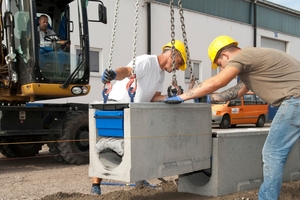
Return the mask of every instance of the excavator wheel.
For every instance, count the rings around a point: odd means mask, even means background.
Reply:
[[[14,140],[15,141],[13,142],[17,144],[12,144],[13,143],[8,140],[4,141],[4,142],[2,141],[1,143],[9,143],[6,145],[2,145],[0,149],[0,152],[7,157],[11,158],[22,157],[29,157],[34,156],[39,153],[39,152],[42,148],[43,143],[32,143],[22,144],[22,141],[19,141],[19,143]],[[26,142],[28,142],[27,140]]]
[[[52,155],[54,159],[55,160],[61,163],[65,163],[65,161],[61,155],[60,156],[60,151],[58,148],[58,143],[59,137],[60,136],[51,134],[47,136],[46,140],[48,141],[47,145],[49,149],[49,151]],[[43,128],[46,129],[53,129],[53,130],[57,129],[61,129],[61,127],[60,123],[62,123],[58,113],[52,112],[50,112],[44,117],[43,122]],[[59,123],[54,123],[57,122]]]
[[[88,111],[69,111],[66,115],[63,126],[62,132],[62,136],[60,136],[58,146],[60,153],[65,161],[70,164],[89,164],[89,130],[88,115]]]
[[[5,145],[0,145],[0,153],[6,157],[10,157],[9,154],[8,155],[3,147]],[[5,143],[5,141],[1,140],[0,139],[0,143]]]
[[[49,151],[52,155],[53,153],[53,158],[57,161],[61,163],[65,163],[65,162],[64,158],[60,155],[60,151],[58,147],[59,146],[58,142],[55,141],[59,138],[56,136],[51,135],[47,137],[49,138],[48,139],[49,143],[47,143],[48,149],[49,147]]]

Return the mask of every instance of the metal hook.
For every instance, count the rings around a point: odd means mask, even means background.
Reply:
[[[112,84],[110,82],[106,82],[108,83],[104,84],[102,94],[104,101],[104,103],[106,103],[108,99],[109,93],[110,93],[112,89]],[[106,84],[108,86],[106,89]]]
[[[132,98],[131,94],[132,95],[133,94],[135,95],[137,88],[137,84],[136,75],[134,74],[133,73],[130,77],[130,79],[126,86],[126,90],[127,90],[130,97]],[[133,87],[131,87],[131,86],[133,82],[135,82],[135,86]]]

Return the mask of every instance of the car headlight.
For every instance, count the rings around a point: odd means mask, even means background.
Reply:
[[[217,112],[216,111],[212,111],[212,115],[216,115]]]

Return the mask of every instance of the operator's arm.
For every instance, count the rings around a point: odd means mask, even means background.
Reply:
[[[234,99],[238,97],[240,97],[247,93],[247,92],[249,89],[245,86],[243,82],[239,82],[237,85],[230,88],[224,91],[219,93],[211,94],[209,96],[211,101],[217,102],[224,101],[228,101]]]
[[[62,45],[66,45],[65,44],[69,46],[70,46],[71,43],[70,40],[58,40],[57,43]]]
[[[188,91],[180,96],[181,99],[185,101],[188,100],[197,98],[205,96],[214,92],[220,88],[224,87],[225,86],[233,79],[239,74],[239,70],[237,68],[233,67],[227,66],[221,72],[214,76],[206,80],[200,84],[195,88]]]
[[[66,40],[58,40],[57,43],[63,45],[68,41]]]

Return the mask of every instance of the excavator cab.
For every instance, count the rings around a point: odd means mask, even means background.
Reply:
[[[3,20],[0,26],[1,30],[2,46],[0,50],[0,102],[10,102],[23,103],[49,99],[86,95],[88,94],[90,89],[89,82],[90,69],[89,68],[89,47],[88,24],[87,8],[88,4],[98,2],[99,22],[106,23],[106,13],[103,13],[103,9],[102,2],[95,0],[91,1],[85,0],[5,0],[5,6]],[[46,34],[40,34],[39,27],[39,20],[41,16],[48,16],[48,26]],[[77,34],[80,41],[73,50],[71,47],[72,40],[71,36]],[[48,31],[53,34],[47,34]],[[78,24],[74,24],[75,20]],[[75,8],[71,10],[70,7]]]
[[[39,153],[43,145],[47,144],[49,151],[57,161],[73,164],[85,164],[89,162],[88,118],[88,104],[80,103],[46,103],[42,101],[35,103],[29,103],[34,101],[87,95],[90,89],[89,82],[90,69],[89,64],[89,43],[88,22],[99,22],[106,23],[106,9],[102,2],[97,0],[0,0],[0,32],[2,41],[0,51],[0,153],[9,158],[34,156]],[[39,32],[40,17],[48,20],[47,29],[42,27],[43,33]],[[89,6],[91,15],[100,17],[95,20],[88,20],[87,12]],[[95,8],[99,10],[95,14]],[[98,4],[98,6],[90,4]]]

